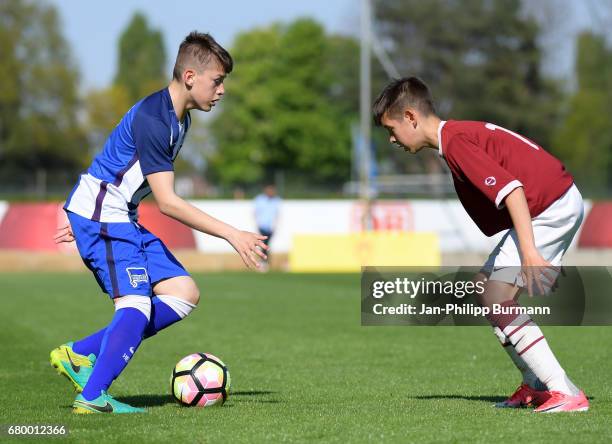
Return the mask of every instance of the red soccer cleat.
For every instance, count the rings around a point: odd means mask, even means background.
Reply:
[[[542,404],[533,411],[539,413],[575,412],[581,412],[589,410],[589,401],[581,390],[578,395],[574,396],[557,391],[548,391],[549,398]]]
[[[549,395],[549,391],[538,391],[523,382],[518,388],[509,398],[504,401],[495,404],[495,407],[502,408],[518,408],[522,407],[535,406],[539,405],[545,401]]]

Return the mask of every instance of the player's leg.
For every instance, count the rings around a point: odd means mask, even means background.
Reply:
[[[546,391],[546,386],[537,378],[511,344],[507,337],[499,327],[493,325],[493,332],[506,352],[522,375],[522,382],[516,392],[505,401],[499,404],[499,407],[515,407],[519,401],[522,405],[524,400],[518,395],[526,394],[529,388],[536,391]],[[476,279],[480,281],[487,280],[493,272],[494,268],[499,268],[500,263],[512,263],[516,260],[520,262],[520,258],[514,254],[515,250],[508,244],[513,242],[509,230],[493,250]],[[512,268],[508,268],[504,274],[503,270],[498,271],[498,277],[501,276],[501,281],[490,280],[486,296],[478,301],[483,304],[503,303],[512,300],[518,300],[520,289],[514,285],[507,286],[503,284],[503,280],[511,281],[514,277],[508,272],[512,272]]]
[[[58,374],[67,378],[73,386],[76,392],[81,393],[90,376],[94,366],[96,358],[94,354],[85,355],[75,352],[73,348],[73,342],[68,342],[52,350],[50,354],[50,363],[56,370]]]
[[[571,397],[579,397],[581,392],[569,379],[550,348],[539,326],[533,321],[529,315],[512,313],[513,314],[504,314],[488,315],[492,325],[500,330],[506,338],[506,348],[511,348],[510,355],[516,354],[514,361],[518,368],[525,368],[543,384],[548,392],[559,392]],[[490,280],[485,287],[485,291],[483,295],[483,305],[490,306],[494,303],[498,303],[507,309],[511,309],[519,306],[516,300],[512,299],[501,301],[500,294],[509,294],[517,291],[513,284],[498,281]],[[536,392],[520,387],[521,395],[526,398],[520,400],[522,405],[531,402],[536,405],[542,404],[548,400],[550,393]],[[520,394],[516,393],[507,400],[507,404],[515,404],[511,401],[516,401]],[[534,389],[532,384],[523,383]]]
[[[77,392],[81,392],[91,373],[99,350],[99,346],[75,350],[74,342],[68,342],[52,350],[50,354],[50,362],[59,374],[67,378],[73,385]],[[76,241],[76,245],[85,265],[92,271],[103,292],[108,292],[103,281],[99,277],[93,260],[97,253],[97,245],[99,238],[100,224],[75,214],[69,212],[67,213]],[[99,334],[97,340],[102,340]]]
[[[104,335],[107,327],[105,327],[92,334],[74,342],[72,346],[73,351],[81,355],[90,355],[97,356],[99,353]]]
[[[588,402],[584,396],[570,380],[552,352],[541,330],[527,314],[491,315],[490,320],[495,329],[498,337],[519,369],[527,368],[524,378],[528,380],[529,371],[538,379],[528,384],[533,388],[539,388],[540,384],[544,384],[549,392],[564,397],[566,402],[559,403],[557,410],[549,409],[548,411],[582,410],[584,401],[588,409]],[[511,229],[494,251],[483,268],[490,274],[482,300],[483,305],[498,303],[507,308],[518,307],[518,286],[523,286],[519,273],[520,259],[518,241],[515,231]],[[568,203],[565,195],[559,202],[533,221],[534,238],[537,246],[544,258],[554,264],[560,264],[561,257],[567,249],[580,223],[582,213],[581,198]],[[536,411],[547,409],[550,400],[543,403]],[[564,210],[561,214],[557,214],[558,209]]]
[[[194,281],[182,265],[167,248],[162,241],[143,227],[139,227],[144,240],[144,247],[149,269],[149,275],[153,290],[152,305],[152,316],[145,332],[145,338],[150,337],[173,324],[187,317],[198,304],[200,299],[200,292]]]
[[[581,224],[584,216],[584,207],[582,197],[576,186],[572,185],[568,191],[539,216],[533,219],[533,228],[537,246],[544,258],[554,265],[559,266],[565,253],[569,248],[573,239]],[[548,413],[574,411],[588,411],[589,403],[583,392],[575,386],[564,371],[564,377],[549,384],[550,398],[544,403],[535,409],[535,412],[544,412]],[[524,359],[529,363],[528,359]]]
[[[514,408],[531,405],[539,405],[546,400],[548,387],[538,377],[516,348],[504,330],[507,325],[513,325],[514,317],[498,317],[491,315],[488,318],[500,343],[522,375],[522,382],[514,393],[502,402],[495,405],[499,407],[507,407]],[[484,293],[478,297],[480,305],[491,308],[495,304],[499,304],[505,307],[514,305],[516,299],[520,293],[520,289],[515,285],[500,281],[492,280],[487,280]]]
[[[199,301],[199,291],[193,279],[189,276],[177,276],[175,277],[166,279],[154,285],[153,290],[155,294],[152,299],[152,317],[145,331],[145,339],[157,334],[158,332],[183,319],[196,307]]]
[[[108,388],[124,369],[138,348],[142,340],[143,333],[149,321],[151,306],[150,298],[145,295],[124,295],[114,299],[115,309],[115,314],[112,321],[106,329],[97,361],[81,395],[78,395],[73,405],[75,413],[96,413],[100,412],[131,413],[142,412],[144,409],[138,409],[119,402],[115,400],[107,394]]]
[[[69,343],[65,345],[70,345],[72,352],[82,356],[87,356],[93,363],[99,354],[102,342],[107,326],[102,328],[94,333],[73,342]],[[92,268],[91,264],[87,262],[95,277],[103,291],[108,294],[109,292],[106,288],[105,284],[100,279],[98,276],[103,270],[97,270]]]
[[[497,404],[498,407],[519,407],[535,403],[542,398],[542,392],[548,389],[536,376],[522,358],[516,351],[507,337],[499,327],[493,325],[493,331],[503,348],[521,374],[522,378],[522,382],[516,391],[506,400]],[[519,299],[520,289],[515,286],[509,285],[496,281],[489,281],[485,286],[487,293],[483,298],[479,298],[480,305],[489,305],[495,303],[503,303],[507,301]],[[486,281],[487,279],[484,273],[479,273],[475,279],[479,281]]]
[[[153,293],[150,320],[144,333],[145,340],[165,328],[185,318],[197,305],[199,301],[199,291],[195,283],[179,262],[169,251],[160,240],[150,233],[143,231],[145,242],[149,280],[153,282],[157,281],[153,286]],[[103,337],[106,332],[106,327],[74,343],[72,350],[76,353],[92,357],[99,355]]]
[[[144,333],[144,339],[151,337],[161,330],[186,317],[197,305],[199,301],[199,291],[191,276],[177,276],[157,283],[153,287],[154,295],[151,300],[151,309],[150,320]],[[61,347],[69,348],[73,355],[77,353],[76,359],[82,359],[83,355],[93,363],[99,354],[107,326],[81,340],[65,344]]]
[[[115,313],[111,322],[104,332],[95,365],[81,395],[77,396],[74,406],[75,413],[92,413],[106,411],[100,406],[107,406],[115,412],[137,412],[143,410],[117,403],[105,392],[127,365],[139,346],[145,329],[150,319],[151,303],[150,299],[151,289],[148,278],[146,257],[142,249],[142,242],[137,227],[130,223],[101,223],[99,233],[93,249],[92,265],[108,294],[113,298]]]
[[[196,306],[199,300],[199,290],[182,266],[171,254],[159,239],[140,227],[136,228],[137,232],[122,233],[121,230],[134,231],[131,224],[112,224],[115,232],[112,237],[105,240],[103,259],[99,256],[90,261],[103,290],[112,295],[128,292],[135,292],[139,295],[130,295],[117,298],[115,317],[109,326],[75,343],[81,353],[89,352],[98,357],[96,365],[90,377],[80,384],[85,386],[83,393],[75,402],[75,412],[84,413],[100,411],[100,405],[106,405],[107,401],[113,406],[115,412],[139,411],[126,405],[120,405],[106,394],[105,390],[121,372],[138,346],[143,336],[148,337],[183,318]],[[153,297],[153,304],[147,299],[138,297],[151,294],[150,281],[158,281],[154,286],[159,296]],[[149,315],[143,327],[142,318],[136,311]],[[92,403],[91,410],[87,410],[84,403]],[[146,253],[140,249],[144,245]],[[148,313],[145,301],[149,304]]]

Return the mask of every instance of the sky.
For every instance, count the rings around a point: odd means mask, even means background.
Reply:
[[[230,47],[236,34],[260,26],[265,26],[275,21],[288,22],[298,17],[309,16],[321,23],[328,32],[347,34],[359,28],[359,0],[225,0],[221,1],[195,0],[182,0],[178,3],[165,0],[117,0],[93,2],[77,0],[46,0],[57,7],[61,17],[64,35],[70,44],[73,56],[81,73],[81,87],[87,89],[104,87],[110,84],[116,71],[117,59],[117,43],[120,35],[127,25],[135,12],[140,11],[146,15],[150,26],[163,32],[168,60],[172,59],[180,43],[187,33],[194,30],[211,33],[222,46]],[[169,60],[169,74],[174,60]]]
[[[58,8],[62,21],[64,34],[70,45],[74,58],[81,73],[81,89],[103,88],[110,84],[116,71],[118,38],[136,11],[141,11],[146,15],[152,28],[161,30],[164,36],[168,63],[168,72],[171,72],[174,55],[181,41],[188,32],[195,29],[210,33],[224,46],[230,48],[234,38],[238,33],[260,26],[266,26],[276,21],[289,22],[299,17],[309,16],[322,23],[328,32],[355,35],[359,32],[359,0],[226,0],[213,2],[206,0],[182,0],[178,3],[165,0],[115,0],[95,2],[76,0],[46,0]],[[549,75],[571,81],[574,56],[574,39],[577,32],[583,29],[606,26],[612,22],[612,17],[602,18],[602,5],[612,0],[529,0],[527,4],[533,14],[553,17],[544,25],[548,32],[541,41],[546,50],[544,69]],[[545,12],[544,4],[549,4],[549,9]]]

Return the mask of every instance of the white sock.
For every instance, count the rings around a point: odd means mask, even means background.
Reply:
[[[183,319],[197,306],[190,303],[183,299],[174,296],[168,295],[157,295],[155,296],[174,311]]]
[[[139,310],[142,314],[146,316],[147,320],[150,320],[151,308],[151,298],[147,296],[137,295],[126,295],[115,299],[115,311],[125,308],[133,308]]]
[[[522,373],[523,382],[536,390],[542,391],[547,390],[546,385],[541,381],[538,378],[530,369],[525,361],[518,354],[506,336],[499,327],[494,327],[493,330],[496,336],[507,353],[517,368]]]
[[[541,330],[528,315],[521,314],[509,325],[503,329],[503,332],[510,341],[518,356],[524,361],[527,366],[540,381],[545,384],[548,390],[561,392],[575,396],[579,393],[578,389],[568,378],[550,348]]]

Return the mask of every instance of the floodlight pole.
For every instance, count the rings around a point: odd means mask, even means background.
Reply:
[[[370,0],[361,0],[361,34],[360,57],[360,140],[361,146],[360,179],[360,197],[364,205],[363,226],[364,230],[370,230],[371,226],[371,191],[370,187],[371,157],[371,61],[372,31],[371,27],[372,13]]]

